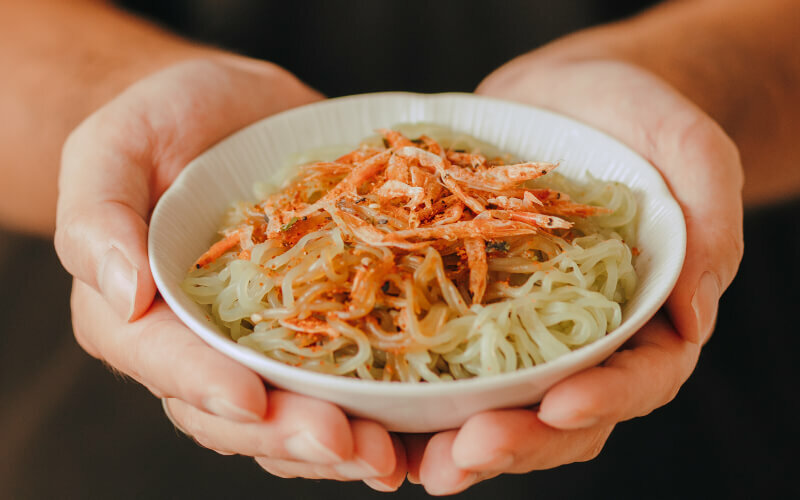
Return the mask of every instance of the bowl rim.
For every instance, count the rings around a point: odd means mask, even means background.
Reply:
[[[152,274],[160,294],[176,316],[194,333],[213,348],[253,370],[269,381],[269,374],[322,388],[373,396],[426,397],[483,391],[524,383],[528,379],[544,378],[562,371],[567,366],[578,364],[581,356],[587,358],[608,344],[623,343],[637,333],[661,308],[671,293],[679,276],[685,259],[687,235],[684,214],[657,168],[636,151],[609,134],[573,118],[550,110],[509,100],[460,92],[422,93],[392,91],[350,95],[332,98],[284,111],[253,122],[225,137],[188,162],[158,201],[151,214],[148,229],[148,256]],[[316,372],[282,363],[236,342],[210,326],[208,321],[200,320],[195,314],[182,308],[171,292],[155,256],[154,241],[150,236],[161,220],[165,201],[175,194],[190,175],[193,165],[211,150],[223,146],[232,136],[263,125],[268,122],[306,113],[310,110],[345,105],[352,102],[384,98],[430,101],[451,98],[484,101],[498,105],[530,109],[546,116],[568,121],[571,125],[586,129],[625,149],[642,164],[635,168],[646,168],[655,173],[654,182],[648,185],[647,197],[657,197],[680,221],[676,248],[680,253],[670,273],[646,312],[641,307],[616,328],[599,339],[548,362],[500,374],[437,382],[392,382],[364,379]]]

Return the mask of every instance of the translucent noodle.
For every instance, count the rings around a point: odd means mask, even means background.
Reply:
[[[410,170],[381,171],[326,205],[326,196],[340,188],[347,173],[365,163],[353,162],[347,170],[336,162],[314,163],[301,168],[310,184],[302,191],[296,178],[258,203],[237,203],[226,217],[222,235],[242,230],[240,241],[209,263],[190,270],[182,286],[235,341],[279,361],[313,371],[380,381],[435,382],[504,373],[549,362],[602,337],[622,323],[621,307],[632,295],[638,282],[633,266],[637,210],[635,197],[627,186],[588,177],[578,182],[553,172],[510,186],[488,187],[485,193],[465,180],[461,194],[451,178],[417,160],[404,158],[398,146],[393,152]],[[401,128],[408,137],[431,136],[437,143],[413,143],[431,153],[440,144],[447,168],[446,154],[488,165],[464,166],[463,176],[489,175],[512,159],[488,145],[446,129],[417,126]],[[478,227],[483,219],[517,229],[510,235],[447,236],[461,227]],[[395,184],[386,183],[391,174],[414,188],[408,193],[430,197],[415,208],[410,194],[385,196]],[[392,233],[411,234],[425,227],[443,227],[441,238],[392,239]],[[377,138],[369,138],[359,150],[367,157],[390,147]],[[477,255],[466,255],[467,239],[478,238]],[[303,156],[304,163],[321,159],[311,152]],[[304,193],[301,201],[286,194],[293,190]],[[527,206],[521,216],[508,207]],[[537,225],[525,218],[544,214]],[[471,200],[487,209],[478,215]],[[530,200],[533,192],[544,201]]]

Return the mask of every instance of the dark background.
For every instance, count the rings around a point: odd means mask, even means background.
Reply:
[[[70,334],[68,298],[70,283],[49,242],[0,231],[0,315],[3,319],[0,337],[0,498],[220,498],[241,497],[354,499],[386,496],[357,483],[278,479],[263,472],[252,460],[242,457],[225,457],[201,448],[175,430],[162,414],[160,402],[139,385],[116,376],[80,350]],[[797,321],[800,239],[797,223],[800,201],[747,212],[745,220],[746,253],[739,275],[723,298],[716,333],[703,352],[697,370],[672,403],[648,416],[618,425],[598,459],[547,471],[497,478],[470,489],[458,498],[776,498],[800,496],[800,488],[792,476],[798,443],[796,358],[798,354]],[[469,91],[490,71],[511,58],[570,31],[630,14],[643,7],[643,2],[615,2],[614,9],[599,1],[421,2],[303,2],[187,1],[131,2],[127,5],[190,37],[277,62],[330,96],[382,90]],[[422,487],[405,484],[393,498],[424,498]]]

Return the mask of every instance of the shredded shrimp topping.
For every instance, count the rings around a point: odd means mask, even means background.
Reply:
[[[574,225],[583,218],[613,213],[606,207],[575,202],[565,193],[530,182],[556,169],[558,164],[542,162],[508,162],[506,158],[488,157],[478,151],[453,150],[424,135],[412,139],[395,130],[380,129],[383,147],[365,144],[335,160],[305,164],[283,189],[241,210],[238,222],[223,231],[223,239],[213,244],[194,264],[199,277],[190,279],[190,293],[198,295],[224,281],[224,290],[204,303],[213,304],[211,312],[230,328],[234,339],[241,337],[277,359],[317,370],[387,380],[432,380],[444,377],[462,378],[484,370],[491,360],[482,354],[481,368],[465,368],[469,363],[456,360],[477,355],[458,343],[473,342],[470,331],[489,320],[472,320],[477,326],[465,326],[462,320],[493,304],[514,300],[538,289],[524,280],[534,275],[545,285],[556,276],[564,286],[579,285],[581,269],[565,267],[551,276],[542,263],[555,258],[585,233]],[[619,295],[616,270],[614,276],[594,278],[610,300]],[[528,361],[512,359],[501,342],[497,356],[505,360],[504,372]],[[518,315],[519,332],[539,324]],[[547,350],[541,340],[528,342],[526,349]],[[531,364],[548,358],[548,353],[531,355]],[[594,313],[596,318],[612,317],[615,313]],[[445,355],[445,347],[457,350]],[[621,252],[614,247],[605,253]]]
[[[601,207],[571,203],[566,194],[550,190],[526,189],[521,185],[553,170],[558,165],[551,163],[533,162],[505,165],[500,158],[490,162],[483,154],[444,149],[429,136],[413,141],[397,131],[381,129],[386,150],[361,147],[331,162],[317,162],[300,167],[301,174],[284,190],[271,196],[255,208],[267,216],[247,222],[253,225],[254,244],[269,239],[279,240],[285,246],[326,225],[332,219],[349,241],[355,240],[368,245],[394,248],[397,252],[421,250],[444,239],[454,253],[458,247],[466,249],[468,267],[474,276],[470,278],[473,302],[481,304],[484,286],[476,285],[486,279],[486,255],[481,242],[570,228],[573,224],[558,215],[588,216],[608,212]],[[237,231],[213,247],[196,261],[196,267],[206,266],[238,243]],[[310,199],[309,192],[320,193],[311,186],[318,186],[326,192],[316,200]]]

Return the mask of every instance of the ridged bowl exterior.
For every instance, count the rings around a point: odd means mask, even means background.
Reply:
[[[616,350],[656,313],[672,290],[683,264],[686,242],[683,214],[657,170],[640,156],[610,136],[556,113],[509,102],[464,94],[439,94],[379,93],[333,99],[288,111],[259,121],[231,135],[190,162],[159,201],[152,215],[149,236],[149,262],[161,294],[179,318],[214,348],[256,371],[274,386],[336,403],[351,415],[372,419],[385,425],[389,430],[403,432],[429,432],[458,427],[471,415],[487,409],[527,406],[538,402],[548,388],[573,373],[599,364]],[[447,126],[493,144],[519,158],[560,162],[559,172],[578,179],[588,172],[600,179],[621,181],[632,188],[640,205],[637,246],[641,251],[635,266],[640,281],[634,296],[623,308],[623,324],[603,338],[551,362],[508,374],[442,383],[394,383],[367,381],[315,373],[279,363],[230,340],[218,327],[206,318],[206,312],[179,288],[192,262],[210,246],[226,209],[232,201],[253,199],[253,183],[273,180],[292,154],[332,145],[353,146],[379,128],[416,121]]]

